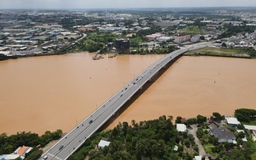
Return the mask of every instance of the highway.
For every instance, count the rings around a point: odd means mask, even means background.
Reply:
[[[204,43],[200,43],[188,46],[182,47],[180,49],[170,53],[158,60],[141,73],[110,98],[87,117],[80,123],[76,126],[68,133],[63,137],[54,145],[41,156],[40,160],[46,159],[49,160],[65,160],[71,155],[94,133],[112,116],[116,113],[116,111],[122,107],[124,103],[126,103],[138,90],[142,88],[144,84],[150,80],[154,75],[168,63],[184,53],[189,50],[193,50],[205,47],[211,44],[206,42]]]

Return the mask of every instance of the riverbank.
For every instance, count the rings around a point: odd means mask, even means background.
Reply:
[[[40,54],[35,54],[23,55],[19,55],[9,56],[1,55],[0,53],[0,61],[3,61],[13,59],[23,58],[34,57],[47,56],[58,55],[62,55],[67,53],[42,53]]]
[[[251,57],[248,53],[243,50],[233,49],[224,48],[214,47],[207,47],[200,49],[186,52],[184,55],[185,56],[207,56],[220,57],[239,58],[246,58],[251,59],[249,58],[254,58],[256,57]],[[167,50],[163,49],[165,50],[162,52],[158,52],[158,50],[156,49],[150,52],[145,49],[143,49],[139,51],[124,52],[116,53],[111,52],[101,53],[98,55],[115,55],[113,56],[108,56],[108,58],[112,58],[117,56],[118,55],[162,55],[167,54],[171,52],[176,50],[178,48],[167,48]],[[31,57],[45,56],[58,55],[68,54],[75,53],[82,53],[85,51],[77,50],[70,50],[70,51],[63,53],[42,53],[38,54],[20,55],[10,56],[0,55],[0,61],[12,59],[22,58]]]
[[[254,58],[249,53],[244,50],[236,49],[223,48],[215,47],[207,47],[200,49],[186,52],[184,55],[185,56],[206,56],[221,57],[238,58],[249,58],[247,59]]]

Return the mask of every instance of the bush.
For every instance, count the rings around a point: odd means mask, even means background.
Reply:
[[[26,160],[35,160],[40,158],[43,152],[42,150],[34,149],[36,150],[32,150],[31,152],[27,157],[26,155]]]

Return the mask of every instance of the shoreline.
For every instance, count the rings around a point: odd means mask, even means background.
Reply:
[[[208,54],[204,54],[198,53],[196,54],[184,54],[184,56],[188,56],[197,57],[202,56],[217,57],[230,58],[234,58],[249,59],[253,59],[255,58],[242,56],[230,55],[219,55],[215,54],[217,55],[213,54],[215,55]]]
[[[209,53],[209,55],[206,51],[205,53],[195,52],[198,50],[194,50],[192,54],[190,50],[189,52],[191,53],[186,53],[182,55],[187,56],[203,56],[220,57],[234,58],[251,59],[256,59],[247,54],[237,54],[239,55],[226,53],[223,51],[222,53],[221,51],[218,53]],[[0,57],[0,61],[4,61],[6,60],[22,58],[35,57],[44,56],[59,55],[70,54],[77,53],[81,53],[85,52],[92,53],[92,54],[96,52],[82,51],[79,50],[74,52],[58,53],[47,53],[35,54],[20,56],[14,55],[16,56],[2,56],[3,58]],[[112,54],[116,54],[116,56],[125,55],[166,55],[170,53],[117,53],[107,52],[105,53],[101,53],[98,55],[105,55]],[[206,46],[205,48],[207,48]],[[199,49],[198,51],[200,51]],[[111,56],[110,58],[112,58]]]

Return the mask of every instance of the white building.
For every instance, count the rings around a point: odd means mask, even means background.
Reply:
[[[179,147],[176,145],[175,145],[173,150],[176,151],[178,151]]]
[[[174,37],[166,36],[160,36],[162,37],[157,37],[156,40],[160,42],[166,42],[166,41],[174,39],[172,38]]]
[[[236,119],[238,118],[232,117],[225,117],[227,124],[233,126],[237,126],[238,124],[242,124]]]
[[[245,129],[250,130],[251,131],[256,130],[256,125],[244,125]]]
[[[195,155],[194,160],[202,160],[202,156],[196,156]]]
[[[100,142],[98,144],[98,148],[101,149],[105,147],[105,146],[109,146],[109,145],[111,142],[104,140],[100,140]]]
[[[186,132],[187,130],[186,125],[184,124],[176,124],[176,128],[178,132]]]
[[[16,154],[3,154],[5,155],[0,155],[0,160],[14,160],[20,157],[20,155]]]

